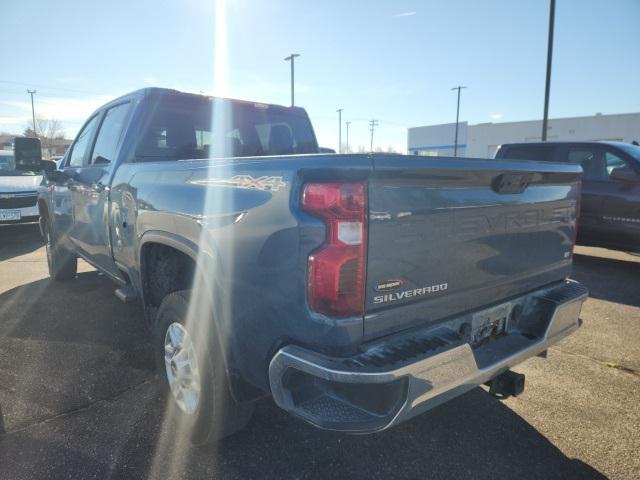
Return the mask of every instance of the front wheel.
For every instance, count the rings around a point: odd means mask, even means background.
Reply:
[[[178,429],[190,436],[192,443],[199,445],[211,443],[237,432],[247,424],[253,412],[253,404],[247,403],[240,404],[235,402],[231,395],[224,366],[224,361],[212,323],[213,319],[208,306],[196,305],[190,306],[190,291],[173,292],[166,296],[160,305],[155,325],[155,347],[158,370],[165,383],[169,406],[168,412],[178,424]]]
[[[52,233],[50,224],[47,222],[44,229],[45,244],[49,274],[51,278],[57,281],[63,281],[75,279],[77,272],[77,257],[59,245]]]

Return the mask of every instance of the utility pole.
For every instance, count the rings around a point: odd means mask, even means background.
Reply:
[[[555,7],[555,0],[550,0],[550,11],[549,15],[547,56],[546,75],[545,91],[544,108],[541,139],[543,141],[547,141],[548,116],[550,88],[552,61],[554,29]]]
[[[34,104],[34,100],[33,96],[38,92],[35,90],[31,90],[27,89],[27,91],[30,95],[31,96],[32,114],[33,128],[34,136],[37,136],[36,127],[35,115]]]
[[[347,121],[345,122],[346,126],[346,148],[348,154],[350,152],[349,143],[349,128],[351,121]]]
[[[460,95],[461,89],[463,89],[468,88],[465,86],[456,86],[458,87],[454,87],[450,90],[457,90],[457,107],[456,120],[455,129],[454,152],[454,157],[457,157],[458,135],[459,118],[460,102]]]
[[[373,141],[375,128],[378,126],[378,120],[372,119],[369,123],[370,127],[371,139],[370,147],[370,151],[373,152]]]
[[[340,108],[336,110],[339,115],[339,123],[338,142],[338,153],[342,153],[342,143],[341,139],[342,127],[341,115],[344,108]]]
[[[292,54],[284,59],[286,61],[290,61],[291,63],[291,104],[292,108],[295,104],[294,99],[294,60],[295,58],[300,56],[300,54],[296,54],[292,53]]]

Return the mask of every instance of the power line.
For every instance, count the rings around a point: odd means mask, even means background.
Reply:
[[[378,125],[378,120],[372,119],[369,123],[371,135],[370,146],[370,151],[373,152],[373,145],[374,133],[375,129]]]
[[[94,94],[99,95],[103,93],[93,92],[95,91],[78,90],[61,87],[54,87],[41,84],[34,84],[14,81],[8,80],[1,80],[0,78],[0,83],[8,84],[27,87],[35,87],[43,89],[52,90],[56,90],[65,91],[73,93],[86,94]]]

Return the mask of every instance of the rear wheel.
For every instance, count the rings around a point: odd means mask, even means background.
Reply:
[[[212,316],[201,314],[209,308],[193,305],[193,313],[189,312],[190,290],[168,294],[161,303],[155,324],[155,337],[156,359],[158,370],[164,381],[169,409],[169,413],[177,423],[176,428],[190,436],[192,443],[199,445],[211,443],[237,432],[247,424],[253,412],[253,404],[246,403],[240,404],[235,402],[231,395],[224,366],[224,362],[212,324]]]
[[[52,232],[50,224],[47,222],[44,229],[46,251],[49,274],[51,278],[57,281],[65,281],[75,279],[77,272],[77,258],[70,252],[59,245]]]

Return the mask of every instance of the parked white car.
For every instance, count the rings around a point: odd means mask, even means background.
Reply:
[[[37,189],[43,180],[42,172],[22,171],[16,170],[13,151],[0,151],[0,226],[18,224],[38,223],[39,215],[37,205]]]

